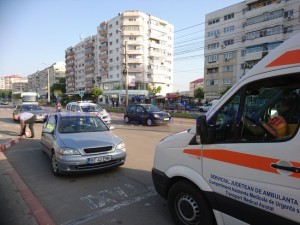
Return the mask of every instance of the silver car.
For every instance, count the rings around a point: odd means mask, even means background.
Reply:
[[[93,171],[107,168],[120,166],[125,163],[126,153],[125,144],[121,139],[111,132],[110,127],[97,116],[90,113],[68,112],[59,112],[49,116],[48,120],[44,124],[41,136],[41,143],[43,151],[51,158],[51,168],[52,172],[55,176],[65,173],[76,172]]]

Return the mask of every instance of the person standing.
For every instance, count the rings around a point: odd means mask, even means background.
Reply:
[[[24,112],[19,114],[19,119],[21,127],[20,131],[19,136],[21,136],[25,135],[26,129],[26,124],[29,124],[29,128],[31,132],[31,137],[28,138],[34,138],[34,131],[33,127],[35,122],[36,122],[36,115],[29,112]]]

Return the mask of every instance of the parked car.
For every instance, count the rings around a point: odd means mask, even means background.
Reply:
[[[8,105],[9,103],[10,102],[6,99],[2,99],[0,102],[1,105]]]
[[[132,105],[129,105],[126,109],[124,115],[124,119],[125,123],[128,123],[132,121],[148,125],[149,126],[163,124],[165,124],[169,122],[171,118],[170,114],[161,110],[157,107],[151,104],[136,104]]]
[[[219,101],[217,100],[212,100],[211,102],[203,104],[202,106],[199,106],[199,112],[206,112]]]
[[[19,114],[23,112],[29,112],[36,115],[36,122],[45,122],[48,114],[46,110],[44,110],[41,106],[37,105],[29,104],[24,104],[16,106],[14,110],[13,111],[13,120],[15,121],[19,121]]]
[[[121,139],[111,132],[112,127],[110,127],[100,118],[94,114],[77,112],[58,112],[49,116],[47,122],[45,122],[42,130],[41,139],[42,150],[51,158],[51,170],[55,176],[66,173],[92,171],[115,167],[123,165],[125,163],[126,153],[125,144]]]
[[[93,103],[89,101],[81,101],[77,102],[71,102],[66,105],[66,111],[71,112],[87,112],[92,113],[98,116],[105,122],[108,124],[112,123],[111,122],[111,117],[109,113],[104,109],[97,104]]]

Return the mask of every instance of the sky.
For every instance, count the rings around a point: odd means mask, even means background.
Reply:
[[[65,60],[65,50],[69,47],[75,45],[80,42],[80,36],[82,33],[83,38],[97,34],[97,27],[102,22],[116,17],[118,13],[130,10],[138,10],[147,13],[164,20],[174,25],[174,92],[179,91],[188,91],[190,82],[203,77],[204,62],[203,51],[205,15],[218,10],[243,1],[239,0],[216,0],[212,1],[196,0],[84,0],[0,0],[0,77],[15,75],[26,77],[55,63]]]

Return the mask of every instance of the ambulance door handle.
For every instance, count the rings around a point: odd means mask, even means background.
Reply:
[[[300,173],[300,169],[299,167],[295,167],[289,166],[291,167],[287,166],[282,166],[275,164],[271,164],[271,168],[272,167],[276,169],[279,169],[288,171],[296,173]]]

